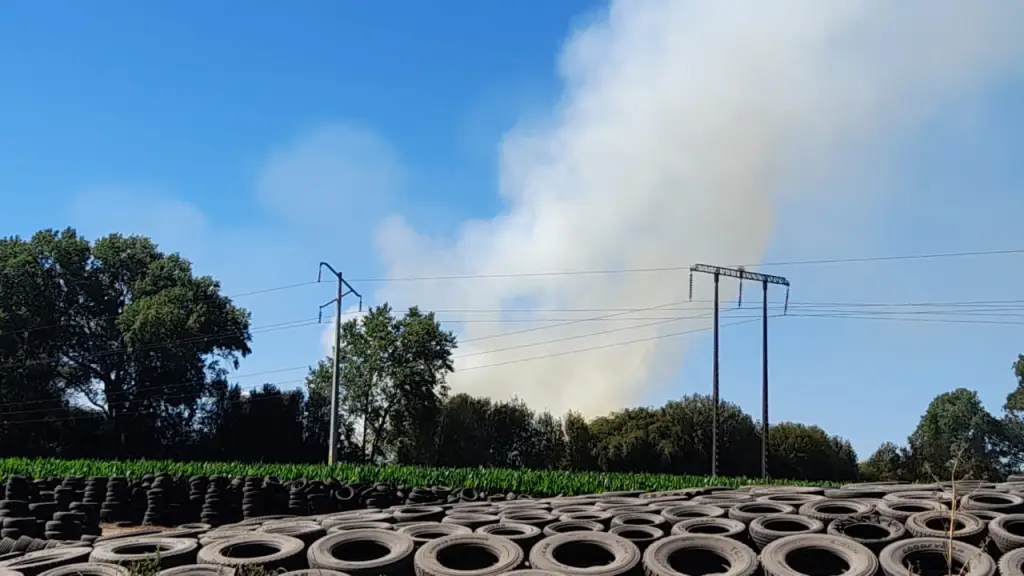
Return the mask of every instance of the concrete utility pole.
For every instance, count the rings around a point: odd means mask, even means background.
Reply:
[[[712,399],[713,403],[712,414],[712,476],[717,476],[718,468],[718,437],[719,421],[718,417],[719,399],[719,280],[722,275],[740,280],[738,306],[742,307],[742,280],[750,280],[762,283],[763,292],[762,321],[762,476],[767,479],[768,415],[768,317],[767,292],[769,283],[787,286],[784,314],[788,311],[789,291],[790,282],[784,277],[761,274],[747,271],[742,268],[729,268],[695,263],[690,269],[690,300],[693,294],[693,272],[711,274],[714,279],[713,346],[713,384]]]
[[[335,298],[319,307],[318,322],[322,319],[323,308],[335,304],[335,328],[333,354],[333,370],[331,396],[330,429],[328,435],[328,465],[336,464],[336,459],[338,443],[338,423],[340,380],[340,351],[342,318],[342,297],[352,294],[359,298],[359,310],[362,311],[362,296],[344,280],[342,273],[337,271],[329,264],[321,261],[318,271],[318,283],[322,280],[322,269],[326,268],[337,278],[337,294]]]

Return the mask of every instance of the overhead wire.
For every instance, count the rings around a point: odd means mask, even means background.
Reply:
[[[539,355],[459,368],[459,372],[484,369],[571,355],[675,337],[709,331],[711,326],[697,328],[629,340],[564,351],[544,353]],[[877,319],[901,322],[940,322],[1023,325],[1024,322],[1005,322],[978,320],[917,318],[899,318],[865,315],[861,313],[846,314],[834,313],[803,314],[792,312],[784,316],[800,318],[853,319]],[[541,342],[529,343],[462,355],[456,355],[454,359],[491,354],[597,336],[633,329],[646,328],[650,325],[641,325],[573,335]],[[307,366],[292,367],[253,373],[229,376],[235,379],[310,368]],[[760,313],[747,318],[731,316],[738,321],[722,323],[721,328],[753,323],[761,319]],[[0,416],[19,415],[29,413],[44,413],[62,410],[63,407],[24,411],[0,413]],[[660,320],[656,324],[692,319],[707,319],[708,314],[695,316],[677,317]],[[171,389],[198,383],[198,380],[174,385],[164,385],[145,387],[138,389]],[[55,401],[55,399],[23,402],[3,403],[0,407],[16,406]],[[723,314],[739,311],[738,308],[723,310]],[[286,383],[300,383],[305,379],[296,379]],[[777,318],[784,314],[773,314],[768,317]],[[182,398],[191,397],[183,394]],[[179,397],[171,395],[170,399]]]
[[[156,350],[183,344],[190,344],[213,340],[241,336],[238,331],[225,331],[216,333],[151,343],[137,346],[116,348],[90,354],[76,358],[77,361],[100,358],[114,355]],[[272,324],[251,328],[249,334],[257,334],[316,325],[320,322],[315,318],[310,318],[299,320]],[[0,369],[11,368],[23,368],[38,365],[43,365],[65,360],[65,356],[55,356],[24,362],[10,362],[0,365]]]
[[[275,292],[292,289],[318,283],[314,281],[295,283],[229,295],[226,297],[229,299],[234,299]],[[63,322],[51,324],[17,329],[0,332],[0,337],[17,334],[24,334],[42,330],[52,329],[77,326],[79,324],[72,322]],[[103,320],[115,320],[121,316],[121,314],[112,314],[89,319],[94,321]]]
[[[994,301],[869,303],[791,303],[788,315],[795,317],[841,318],[858,319],[873,316],[928,316],[944,315],[969,316],[972,320],[946,320],[950,323],[1001,324],[1016,324],[1012,322],[980,320],[984,316],[1016,317],[1014,313],[1024,313],[1024,301],[1005,300]],[[656,324],[692,319],[688,316],[631,317],[627,315],[656,311],[695,311],[709,308],[692,307],[672,308],[685,304],[685,300],[651,306],[632,308],[615,308],[608,314],[578,318],[528,318],[462,319],[438,318],[442,324],[465,324],[474,323],[503,324],[523,322],[536,324],[554,322],[461,340],[461,345],[586,323],[609,321],[646,321]],[[237,336],[237,332],[228,331],[217,333],[151,343],[133,347],[111,349],[75,358],[79,361],[95,359],[114,355],[156,350],[181,345]],[[251,335],[311,326],[321,325],[318,319],[310,317],[296,320],[256,326],[249,330]],[[0,369],[21,368],[64,361],[63,355],[21,362],[0,363]],[[902,307],[948,307],[954,309],[940,310],[897,310]],[[871,307],[871,310],[848,311],[846,307]],[[631,326],[611,331],[637,329],[644,326]],[[897,308],[896,310],[877,310],[882,307]],[[769,306],[772,311],[780,308],[774,304]],[[473,352],[474,356],[489,352]],[[346,311],[345,316],[358,314]],[[1005,306],[1018,302],[1020,306]],[[573,338],[586,337],[585,333]],[[904,318],[910,322],[914,318]]]
[[[160,390],[166,390],[190,386],[207,382],[209,378],[195,379],[172,384],[164,384],[144,386],[132,389],[128,392],[134,392]],[[311,367],[307,365],[303,365],[239,374],[229,374],[230,379],[238,379],[277,374],[299,370],[307,370]],[[57,402],[64,401],[60,399],[40,399],[34,400],[0,403],[0,408],[11,406],[16,406]],[[0,416],[10,413],[0,412]]]
[[[531,277],[595,275],[620,274],[633,274],[690,271],[690,265],[670,265],[659,267],[642,267],[610,269],[483,274],[407,277],[355,278],[350,281],[370,283],[486,279]],[[839,258],[765,262],[757,263],[739,264],[734,266],[748,268],[873,262],[930,259],[936,259],[1024,254],[1024,248],[1018,249],[1001,249],[970,251]],[[319,279],[276,286],[228,295],[229,300],[294,289],[321,283]],[[0,333],[0,337],[10,333],[22,333],[28,331],[62,327],[67,324],[53,324]],[[110,315],[96,319],[114,319],[120,315]]]
[[[12,425],[21,425],[37,423],[44,423],[85,419],[105,418],[104,413],[97,410],[83,415],[44,418],[29,420],[16,420],[12,421],[0,420],[0,428]],[[229,404],[279,399],[279,396],[262,396],[257,398],[245,397],[235,400],[227,400]],[[264,383],[275,386],[281,386],[303,382],[304,378],[293,380]],[[123,416],[149,415],[153,412],[137,410],[118,413]],[[0,413],[0,417],[17,414],[35,413],[30,411],[18,413]],[[187,395],[176,397],[167,397],[164,399],[184,399],[192,397]],[[246,390],[247,393],[260,392],[256,388]],[[64,408],[47,410],[53,413]],[[282,390],[282,394],[288,392]]]
[[[792,302],[789,316],[801,318],[848,319],[869,319],[905,322],[911,321],[1019,325],[1024,323],[994,320],[990,321],[979,318],[997,313],[1002,317],[1013,317],[1018,308],[993,308],[998,305],[1024,304],[1020,299],[999,301],[872,303],[811,302]],[[681,309],[671,307],[688,304],[682,301],[648,307],[613,309],[537,309],[503,310],[502,313],[591,312],[609,312],[598,317],[559,319],[537,318],[516,319],[508,318],[493,319],[439,320],[444,323],[467,323],[556,322],[551,324],[503,332],[465,340],[463,344],[574,325],[586,322],[615,321],[646,321],[650,323],[563,337],[542,342],[530,343],[468,354],[460,357],[484,355],[596,336],[695,318],[682,316],[630,318],[626,315],[650,311],[696,310],[693,306]],[[396,282],[528,277],[535,276],[566,276],[689,271],[689,266],[667,266],[663,267],[521,273],[354,279],[353,282]],[[780,266],[812,265],[1024,254],[1024,249],[993,250],[769,262],[743,265],[749,268]],[[79,359],[89,359],[115,354],[157,349],[165,347],[239,335],[238,331],[220,333],[154,343],[136,347],[103,351]],[[706,327],[554,354],[560,356],[703,331]],[[898,310],[848,311],[842,308],[861,307],[912,307],[934,307],[985,306],[981,309],[902,311]],[[311,318],[251,328],[249,334],[253,334],[320,324]],[[278,286],[229,295],[233,299],[293,289],[319,283],[315,280]],[[69,324],[53,324],[0,333],[1,336],[62,327]],[[478,369],[541,359],[551,355],[532,357],[462,369]],[[58,357],[21,363],[8,363],[0,367],[25,366],[63,360]],[[952,315],[969,316],[973,318],[908,318],[912,313],[921,316]],[[754,317],[730,325],[741,324],[758,320]],[[476,313],[484,311],[461,310],[462,313]],[[299,369],[294,367],[266,373]],[[233,375],[233,379],[252,375]],[[443,312],[457,312],[452,308]],[[165,389],[169,386],[152,386]]]
[[[441,281],[538,277],[629,274],[690,271],[690,265],[669,265],[657,267],[602,269],[581,270],[482,274],[469,274],[399,277],[380,277],[354,278],[351,282],[368,283],[396,282]],[[820,265],[909,260],[937,259],[1024,254],[1024,248],[1016,249],[988,250],[897,255],[782,261],[740,264],[733,265],[750,269],[764,267]]]

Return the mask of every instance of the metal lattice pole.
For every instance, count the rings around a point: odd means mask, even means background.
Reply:
[[[719,370],[719,288],[721,275],[740,280],[738,307],[742,305],[742,280],[750,280],[762,283],[763,293],[762,316],[762,354],[763,358],[762,379],[762,476],[767,479],[767,460],[769,427],[768,420],[768,315],[767,292],[769,283],[787,286],[784,314],[788,311],[789,293],[790,283],[785,277],[769,275],[746,271],[742,268],[730,268],[701,264],[696,264],[690,267],[690,300],[693,295],[693,272],[710,274],[714,277],[713,348],[712,435],[712,453],[711,474],[716,477],[718,472],[719,408],[720,401]]]
[[[328,464],[332,465],[337,462],[337,454],[339,439],[339,424],[338,419],[339,413],[341,369],[341,353],[340,349],[342,325],[342,301],[344,296],[352,294],[359,298],[359,310],[362,311],[362,296],[356,291],[344,280],[343,275],[326,262],[321,262],[318,272],[318,282],[321,281],[323,269],[327,268],[337,279],[337,293],[335,298],[320,306],[318,321],[322,319],[323,308],[335,304],[333,362],[331,396],[331,404],[328,437]]]

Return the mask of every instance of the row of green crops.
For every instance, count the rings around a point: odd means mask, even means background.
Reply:
[[[129,461],[77,460],[7,458],[0,460],[0,481],[12,475],[37,477],[96,476],[121,476],[132,478],[163,473],[175,476],[274,476],[281,480],[334,478],[343,483],[386,483],[391,485],[469,487],[484,489],[493,492],[513,492],[539,495],[580,494],[625,490],[662,491],[714,485],[736,487],[748,484],[764,484],[763,480],[748,478],[720,478],[647,474],[465,468],[461,469],[396,466],[383,467],[349,464],[330,466],[323,464],[289,464],[214,462],[180,462],[147,460]],[[768,480],[769,484],[805,484],[786,480]]]

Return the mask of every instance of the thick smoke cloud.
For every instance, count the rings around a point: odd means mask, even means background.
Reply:
[[[741,1],[614,0],[604,15],[570,36],[559,61],[564,93],[547,126],[516,126],[502,141],[499,185],[506,208],[492,219],[466,222],[451,243],[421,236],[396,216],[382,225],[377,240],[391,277],[503,274],[688,265],[695,262],[734,264],[758,262],[773,235],[773,212],[786,190],[820,190],[788,201],[829,202],[829,187],[798,186],[872,145],[882,144],[976,93],[1018,65],[1024,48],[1024,2],[836,0]],[[473,317],[511,320],[504,324],[471,323],[459,330],[462,341],[453,389],[500,398],[517,395],[534,407],[595,415],[636,402],[646,387],[679,366],[686,339],[656,337],[707,326],[706,304],[672,305],[687,299],[687,272],[658,273],[505,277],[454,281],[390,282],[377,296],[397,304],[421,303],[429,308],[502,310]],[[532,331],[522,330],[555,324],[544,319],[592,318],[609,312],[515,312],[524,309],[602,309],[659,306],[666,308]],[[709,298],[710,281],[699,283],[695,301]],[[675,322],[626,318],[690,316]]]

